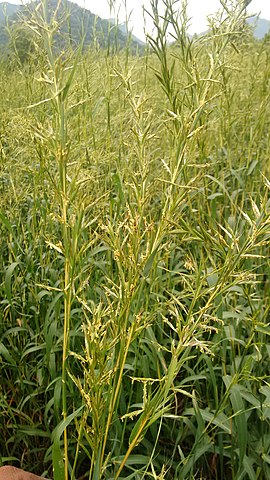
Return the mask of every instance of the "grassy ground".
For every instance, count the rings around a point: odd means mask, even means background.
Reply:
[[[59,56],[52,47],[55,25],[47,25],[42,10],[36,12],[35,25],[41,37],[35,55],[24,66],[2,62],[0,70],[1,97],[0,140],[1,245],[0,266],[0,384],[1,461],[61,479],[234,479],[270,479],[269,291],[270,177],[269,166],[269,46],[237,34],[244,13],[238,6],[221,25],[214,21],[210,35],[192,42],[186,34],[184,11],[179,23],[166,0],[165,18],[158,17],[153,0],[152,11],[157,27],[157,36],[149,40],[152,50],[143,57],[130,57],[127,51],[114,55],[94,50],[86,54],[70,52]],[[166,28],[175,34],[176,43],[171,47],[166,44]]]

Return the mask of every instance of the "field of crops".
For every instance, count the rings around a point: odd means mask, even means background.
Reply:
[[[151,1],[157,30],[145,55],[132,56],[128,49],[112,54],[97,47],[86,53],[68,51],[59,54],[52,44],[57,25],[46,23],[45,6],[34,12],[31,26],[36,36],[36,50],[23,65],[15,56],[0,61],[0,235],[0,464],[11,464],[57,480],[173,479],[178,480],[270,480],[270,281],[270,138],[270,45],[252,39],[243,32],[243,1],[231,10],[221,24],[215,19],[206,36],[192,39],[187,35],[185,13],[179,19],[173,12],[172,1],[166,0],[166,14],[160,18]],[[166,41],[168,31],[175,36],[173,45]]]

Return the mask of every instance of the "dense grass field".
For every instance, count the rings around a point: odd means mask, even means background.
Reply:
[[[144,56],[132,56],[127,48],[114,54],[95,47],[87,52],[73,51],[57,52],[52,43],[58,24],[46,22],[45,0],[28,25],[36,36],[35,49],[23,64],[15,53],[0,63],[0,234],[0,461],[60,480],[175,479],[270,480],[270,311],[269,253],[270,225],[270,45],[256,41],[243,31],[244,2],[238,2],[219,19],[213,18],[209,33],[198,39],[188,37],[184,10],[178,19],[171,1],[165,0],[166,14],[159,17],[154,0],[151,6],[157,29]],[[175,42],[168,44],[168,30]]]

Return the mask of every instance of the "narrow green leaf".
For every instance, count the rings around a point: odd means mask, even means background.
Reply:
[[[16,366],[16,361],[14,361],[14,360],[10,354],[8,350],[3,344],[4,343],[0,342],[0,355],[2,355],[8,363],[13,364],[11,365]]]
[[[243,461],[244,457],[246,453],[248,434],[247,429],[247,425],[246,416],[244,411],[245,407],[241,394],[240,386],[236,384],[232,386],[230,392],[230,398],[232,406],[235,416],[234,415],[235,429],[237,434],[238,442],[239,453],[240,465]]]
[[[52,439],[54,442],[56,438],[60,439],[64,431],[75,418],[77,417],[84,407],[84,405],[83,405],[77,409],[64,420],[58,424],[56,428],[53,430],[52,435]]]
[[[255,329],[256,331],[265,335],[270,335],[270,324],[265,325],[263,324],[257,324],[255,327]]]
[[[59,438],[56,438],[52,446],[52,456],[53,464],[54,480],[65,480],[65,473],[64,464],[63,453],[60,444]]]
[[[12,280],[12,276],[15,269],[19,264],[18,262],[13,262],[8,268],[5,275],[5,290],[7,298],[10,304],[12,303],[12,286],[11,288]]]
[[[243,465],[246,472],[248,476],[249,480],[257,480],[257,476],[254,470],[253,466],[252,457],[247,457],[249,456],[245,455],[243,461]]]
[[[193,471],[194,466],[198,460],[200,458],[211,449],[211,445],[207,436],[200,445],[196,445],[194,451],[195,452],[190,455],[189,455],[188,459],[183,467],[180,471],[179,480],[181,479],[185,479],[190,478],[189,476],[192,471]]]
[[[143,275],[146,279],[147,278],[153,265],[154,260],[158,250],[158,246],[150,255],[147,260],[143,270]]]
[[[0,209],[0,219],[10,233],[13,234],[13,229],[11,224],[8,219],[3,213]]]

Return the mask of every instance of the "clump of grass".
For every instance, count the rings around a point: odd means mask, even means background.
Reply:
[[[28,24],[37,37],[38,56],[30,66],[16,65],[20,74],[1,71],[5,86],[11,78],[15,92],[20,85],[20,95],[12,106],[2,100],[3,115],[0,126],[1,183],[4,199],[0,213],[1,229],[7,239],[1,248],[1,307],[0,344],[2,385],[3,463],[13,461],[27,467],[34,458],[41,473],[47,470],[58,480],[81,478],[198,478],[269,479],[269,378],[268,371],[269,301],[269,217],[267,147],[264,138],[267,128],[267,52],[253,42],[252,49],[258,53],[255,63],[237,37],[245,17],[244,2],[236,2],[234,11],[223,1],[223,15],[212,20],[210,33],[200,39],[191,39],[187,33],[186,2],[178,13],[178,2],[165,0],[162,15],[155,0],[151,2],[151,14],[156,27],[156,36],[149,36],[150,53],[139,59],[126,53],[95,50],[83,56],[81,51],[58,52],[53,42],[60,23],[56,14],[51,18],[45,1],[32,11]],[[247,86],[256,93],[247,99]],[[253,74],[259,64],[262,73]]]

